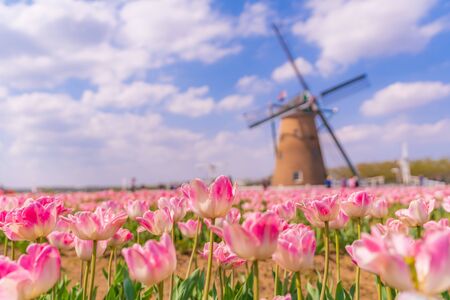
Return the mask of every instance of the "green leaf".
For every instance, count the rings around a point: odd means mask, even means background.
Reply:
[[[133,284],[128,276],[126,276],[123,281],[123,284],[124,292],[126,300],[134,300],[136,296],[136,295]]]

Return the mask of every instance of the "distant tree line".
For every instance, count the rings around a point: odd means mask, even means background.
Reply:
[[[423,176],[430,179],[444,181],[450,184],[450,159],[446,158],[441,159],[423,159],[410,161],[410,165],[411,175],[416,176]],[[384,176],[387,183],[394,183],[397,179],[394,169],[398,167],[398,161],[382,161],[384,162],[362,163],[357,164],[357,168],[362,177]],[[335,178],[351,177],[350,170],[346,167],[329,168],[328,170],[329,174]]]

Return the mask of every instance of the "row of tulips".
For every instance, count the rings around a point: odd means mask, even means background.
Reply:
[[[164,282],[168,281],[168,299],[184,299],[176,289],[185,282],[202,272],[203,291],[197,296],[205,300],[215,296],[225,300],[228,286],[237,290],[249,283],[253,286],[248,294],[254,299],[260,299],[259,262],[272,260],[274,264],[274,299],[290,299],[293,295],[299,299],[331,299],[331,291],[335,291],[335,297],[342,288],[340,275],[341,233],[355,225],[356,234],[345,248],[355,264],[355,283],[352,293],[343,293],[351,299],[362,299],[360,286],[361,270],[373,273],[377,283],[377,295],[373,298],[400,299],[437,299],[450,288],[450,228],[448,222],[450,207],[450,192],[449,188],[425,189],[378,188],[367,191],[328,190],[320,189],[274,190],[264,191],[238,190],[226,176],[220,176],[209,186],[197,178],[176,191],[141,191],[133,194],[105,192],[99,193],[94,197],[87,193],[66,194],[55,197],[41,196],[34,200],[26,195],[6,196],[0,197],[0,227],[5,236],[4,256],[0,256],[0,299],[33,299],[47,293],[52,299],[59,299],[58,290],[54,287],[60,279],[61,267],[60,251],[67,252],[74,248],[81,261],[80,282],[81,299],[94,299],[96,295],[95,277],[98,258],[109,251],[108,282],[111,291],[118,262],[122,257],[126,264],[130,278],[139,283],[136,299],[156,292],[160,300],[164,298]],[[184,279],[176,277],[177,264],[176,229],[186,238],[193,240],[191,254]],[[301,279],[315,268],[314,258],[318,248],[322,249],[324,258],[323,272],[317,283],[317,295],[313,297],[310,289],[305,293]],[[280,269],[285,270],[285,279],[292,273],[293,289],[289,290],[290,294],[280,295]],[[330,279],[331,233],[335,236],[336,281]],[[30,242],[25,254],[17,256],[17,244],[23,241]],[[197,264],[197,254],[207,262],[202,270],[192,271]],[[208,237],[202,248],[204,224],[208,230]],[[242,276],[234,276],[244,270],[250,280],[242,281]],[[235,291],[235,299],[244,299],[241,292]],[[218,274],[219,280],[217,293],[214,273]],[[150,290],[141,294],[142,285]],[[395,218],[388,217],[393,210]],[[409,208],[398,208],[406,204]],[[125,247],[134,241],[133,246]]]

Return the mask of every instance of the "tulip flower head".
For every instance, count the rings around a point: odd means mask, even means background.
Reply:
[[[75,238],[74,243],[75,251],[79,259],[83,261],[90,261],[92,257],[94,241],[92,240],[83,240],[76,237]],[[97,242],[96,255],[98,257],[104,256],[103,255],[108,245],[108,241],[104,240]]]
[[[29,284],[30,281],[28,272],[26,271],[19,265],[14,261],[10,260],[8,257],[1,255],[0,258],[0,299],[9,299],[16,300],[25,299],[23,291],[26,284]]]
[[[386,199],[384,198],[379,198],[373,202],[369,214],[374,218],[382,219],[388,215],[388,203]]]
[[[308,227],[302,224],[299,224],[286,230],[281,233],[278,239],[278,246],[272,257],[275,262],[283,268],[293,272],[303,271],[308,270],[313,268],[313,261],[316,248],[315,232]]]
[[[163,234],[159,242],[152,240],[147,241],[144,246],[136,244],[129,248],[122,249],[122,254],[128,266],[131,278],[149,287],[162,281],[169,277],[175,271],[177,263],[175,247],[169,235],[167,234]]]
[[[191,219],[186,222],[178,222],[178,227],[183,235],[184,236],[190,238],[194,238],[196,234],[198,223],[199,221]]]
[[[270,258],[275,251],[277,246],[277,242],[280,231],[280,224],[278,216],[271,212],[265,213],[254,213],[248,216],[242,225],[236,224],[226,224],[224,227],[224,240],[229,245],[230,249],[240,257],[247,260],[264,260]]]
[[[54,231],[47,236],[47,239],[51,245],[61,250],[69,250],[73,248],[74,246],[74,241],[75,237],[72,233],[68,232],[64,232]]]
[[[407,225],[411,227],[417,226],[421,226],[430,220],[430,215],[434,208],[435,200],[433,199],[431,200],[418,199],[411,201],[408,209],[401,209],[396,211],[395,215],[403,222]]]
[[[168,208],[165,208],[154,211],[147,211],[143,217],[137,217],[136,219],[141,226],[151,233],[155,235],[162,235],[163,233],[167,233],[171,231],[173,226],[173,220],[170,212]]]
[[[313,226],[320,227],[324,227],[324,222],[330,222],[334,220],[338,217],[340,209],[338,195],[331,196],[326,196],[319,199],[313,200],[305,203],[301,207],[307,219]]]
[[[129,241],[133,239],[133,235],[128,229],[120,228],[113,236],[113,237],[108,240],[108,246],[115,248],[119,247],[123,245]]]
[[[36,201],[29,201],[28,203],[20,208],[9,212],[4,224],[3,229],[8,238],[12,240],[21,240],[34,241],[41,237],[46,237],[55,227],[58,216],[57,208],[58,209],[56,202],[52,202],[44,206],[40,203]]]
[[[360,218],[364,217],[369,214],[371,208],[372,202],[373,197],[364,191],[359,191],[351,194],[348,198],[341,202],[341,206],[344,211],[349,217],[354,218]]]
[[[182,189],[185,196],[189,199],[191,207],[194,213],[203,218],[208,218],[213,219],[225,216],[231,208],[235,197],[235,188],[228,177],[221,175],[208,187],[202,180],[198,179],[193,180],[189,185],[184,185]]]
[[[29,280],[23,288],[24,298],[27,299],[31,299],[35,298],[51,289],[56,284],[60,277],[61,258],[57,249],[51,245],[45,244],[30,244],[27,248],[27,253],[20,256],[17,263],[25,270],[28,272]]]
[[[74,215],[69,215],[66,219],[69,223],[72,231],[79,239],[88,240],[106,240],[112,237],[117,231],[127,220],[127,214],[123,212],[124,213],[115,214],[109,210],[105,210],[101,208],[97,208],[94,212],[84,211],[75,213]]]
[[[127,202],[126,209],[127,213],[130,219],[134,220],[138,217],[142,217],[143,216],[145,212],[149,210],[149,206],[147,202],[142,200],[132,200]]]
[[[177,222],[182,220],[186,214],[187,208],[187,203],[186,199],[179,197],[173,197],[169,198],[163,197],[158,200],[158,208],[161,209],[167,208],[169,211],[174,222]]]

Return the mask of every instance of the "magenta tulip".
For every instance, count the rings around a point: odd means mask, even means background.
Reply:
[[[36,201],[31,201],[22,207],[8,213],[8,217],[3,226],[3,229],[10,240],[21,240],[34,241],[42,237],[46,237],[55,227],[58,216],[58,207],[56,202],[52,202],[44,206],[40,203]]]
[[[0,256],[0,299],[5,299],[18,300],[25,299],[24,291],[24,287],[30,283],[29,275],[27,271],[26,271],[15,262],[4,256]]]
[[[133,239],[133,235],[128,229],[120,228],[113,236],[113,237],[108,240],[108,246],[110,246],[114,248],[117,247],[124,245],[124,244]]]

